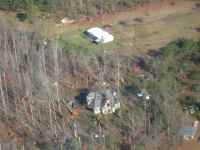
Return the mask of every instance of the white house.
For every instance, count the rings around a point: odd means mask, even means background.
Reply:
[[[93,110],[94,113],[97,114],[103,113],[104,114],[114,113],[116,110],[120,109],[120,105],[119,98],[116,92],[110,89],[100,89],[100,90],[92,92],[90,92],[87,96],[87,107]]]
[[[95,28],[91,28],[84,32],[91,41],[97,43],[97,44],[100,43],[105,43],[112,42],[114,39],[113,35],[112,35],[106,31],[98,27],[93,27]]]

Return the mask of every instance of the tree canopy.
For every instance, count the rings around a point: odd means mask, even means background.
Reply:
[[[31,7],[36,7],[39,11],[48,12],[58,12],[55,10],[58,10],[64,12],[66,16],[67,15],[71,17],[76,17],[84,15],[94,15],[100,12],[107,12],[112,11],[116,9],[125,7],[129,7],[139,2],[148,1],[146,0],[108,0],[104,1],[100,0],[1,0],[0,3],[0,9],[6,10],[21,11],[29,11]]]

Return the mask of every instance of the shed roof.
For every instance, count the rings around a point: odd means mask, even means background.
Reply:
[[[86,31],[96,37],[99,41],[102,41],[102,43],[105,43],[113,41],[114,39],[113,35],[112,35],[106,31],[98,27],[93,27],[95,28],[91,28]]]
[[[101,95],[98,93],[95,94],[94,108],[100,108],[101,107],[102,99],[102,95]]]
[[[196,132],[197,128],[195,127],[185,127],[181,129],[181,134],[185,136],[194,136]]]

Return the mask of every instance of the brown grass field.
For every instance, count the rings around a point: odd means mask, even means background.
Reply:
[[[123,55],[131,55],[144,54],[149,50],[159,48],[174,40],[178,38],[187,38],[200,39],[200,33],[195,29],[200,27],[200,8],[195,7],[196,2],[192,1],[175,1],[172,6],[172,0],[164,0],[159,3],[152,3],[141,6],[122,12],[118,12],[113,14],[109,14],[99,17],[93,18],[89,21],[77,22],[74,24],[60,27],[59,33],[69,33],[75,34],[87,28],[95,26],[102,26],[106,24],[112,24],[112,32],[115,37],[115,42],[120,43],[120,46],[110,45],[109,44],[103,48],[116,52],[118,52]],[[139,19],[143,21],[137,21],[139,17]]]

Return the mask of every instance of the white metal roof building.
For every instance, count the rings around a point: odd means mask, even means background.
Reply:
[[[99,43],[105,43],[112,42],[114,39],[113,35],[112,35],[106,31],[98,27],[96,27],[88,29],[85,33],[92,42]]]

